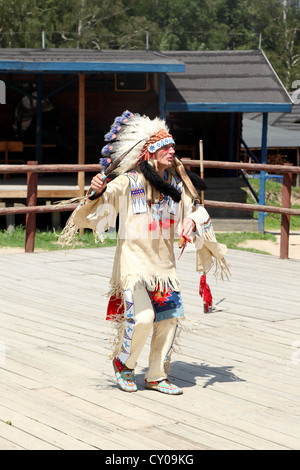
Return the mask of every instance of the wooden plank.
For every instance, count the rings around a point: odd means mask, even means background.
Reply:
[[[34,436],[29,432],[25,430],[25,431],[14,425],[10,426],[1,420],[0,423],[0,431],[1,437],[6,440],[6,450],[13,450],[17,447],[20,447],[25,450],[58,450],[61,448],[51,444],[36,436]],[[7,415],[11,417],[11,414]],[[11,445],[8,444],[11,443]]]
[[[0,438],[0,449],[3,450],[25,450],[24,447],[19,446],[12,442],[8,440],[1,437]]]
[[[34,412],[29,417],[19,411],[15,411],[13,407],[10,408],[0,405],[0,412],[4,419],[8,417],[12,424],[9,429],[5,434],[6,439],[12,434],[12,439],[16,439],[16,444],[20,446],[20,442],[24,443],[25,449],[40,450],[53,450],[57,449],[78,450],[96,450],[100,447],[95,447],[71,436],[66,434],[63,429],[63,423],[60,424],[60,431],[55,426],[59,425],[60,419],[56,417],[56,422],[51,423],[49,419],[47,424],[41,422],[41,418],[36,419]],[[24,432],[24,440],[21,435],[13,437],[16,433],[14,431],[16,428],[22,435]]]
[[[78,171],[87,172],[96,172],[100,170],[99,164],[85,164],[81,165],[75,164],[42,164],[40,165],[36,165],[30,168],[26,165],[0,165],[0,173],[6,174],[7,173],[13,173],[18,174],[31,172],[38,173],[77,173]]]
[[[0,141],[0,152],[22,152],[23,150],[23,142],[21,141]]]
[[[262,171],[278,173],[284,173],[291,172],[296,174],[300,173],[300,166],[292,166],[291,168],[287,168],[282,165],[261,164],[240,162],[229,162],[213,161],[205,160],[203,163],[204,168],[234,169],[238,170],[241,169],[253,171]],[[195,167],[200,167],[200,160],[194,160],[186,158],[183,158],[182,161],[185,165],[189,165]]]
[[[138,393],[127,394],[117,389],[109,356],[112,329],[105,319],[107,299],[100,294],[107,292],[115,248],[107,248],[45,253],[0,255],[1,315],[0,341],[5,347],[0,365],[1,384],[0,425],[0,448],[51,449],[61,448],[118,449],[176,450],[231,449],[241,450],[254,449],[297,449],[300,445],[299,404],[300,379],[299,364],[293,362],[299,355],[294,345],[300,336],[299,292],[297,288],[300,270],[300,263],[252,253],[230,251],[228,256],[234,276],[230,282],[216,283],[210,272],[209,281],[216,300],[223,299],[224,310],[204,315],[198,293],[199,276],[190,275],[196,253],[187,250],[178,263],[187,320],[180,336],[181,352],[173,354],[170,378],[185,389],[181,397],[170,397],[144,389],[143,384],[148,361],[150,337],[141,355],[137,368]],[[12,420],[13,426],[5,425],[4,420]]]
[[[77,197],[80,195],[78,189],[38,189],[37,194],[37,198],[43,198],[56,199],[58,200],[63,199],[67,199],[73,197]],[[27,190],[0,190],[0,199],[26,199],[27,195]]]

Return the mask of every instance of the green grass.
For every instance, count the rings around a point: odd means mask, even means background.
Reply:
[[[239,247],[239,244],[247,240],[267,240],[276,241],[275,236],[270,233],[261,234],[257,232],[235,232],[231,233],[216,233],[218,242],[226,244],[229,249],[236,249],[263,253],[262,251],[248,248],[244,249]],[[62,249],[69,249],[68,247],[62,248],[57,244],[57,239],[60,232],[46,231],[37,230],[35,238],[35,249],[45,250],[50,251]],[[116,240],[114,235],[107,235],[104,242],[95,243],[93,233],[89,230],[85,230],[82,236],[76,235],[76,243],[74,248],[90,248],[112,246],[116,246]],[[19,225],[14,232],[9,233],[5,230],[0,230],[0,247],[25,247],[25,228]],[[266,205],[273,206],[281,206],[281,202],[282,184],[271,181],[266,181]],[[281,223],[281,214],[270,214],[265,219],[265,231],[272,232],[280,231]],[[300,188],[292,187],[292,208],[300,208]],[[300,230],[300,216],[290,216],[290,230]],[[259,180],[253,179],[251,183],[257,194],[259,190]],[[249,190],[248,203],[256,203]],[[253,215],[258,219],[258,211]]]
[[[36,230],[35,239],[35,249],[50,251],[53,251],[61,249],[69,249],[69,247],[65,247],[63,248],[56,243],[60,232],[55,233],[52,231],[46,231]],[[0,230],[0,247],[25,247],[25,237],[26,235],[24,226],[17,226],[14,232],[9,233],[5,230]],[[95,243],[94,236],[91,230],[86,230],[83,235],[76,235],[76,242],[74,248],[91,248],[109,246],[115,246],[116,242],[115,238],[111,236],[107,236],[104,242]]]
[[[249,232],[235,233],[217,233],[216,235],[218,242],[226,244],[229,249],[244,249],[237,246],[242,242],[253,239],[258,240],[269,240],[276,241],[276,237],[271,234],[262,234],[254,232]],[[43,231],[37,230],[35,238],[35,250],[40,250],[53,251],[63,249],[70,249],[68,246],[63,248],[57,244],[57,240],[59,232],[55,233],[52,231]],[[116,238],[112,235],[107,235],[104,242],[95,243],[93,234],[90,230],[86,230],[83,235],[77,235],[76,240],[75,249],[114,246],[116,245]],[[17,226],[15,232],[9,233],[5,230],[0,230],[0,247],[25,247],[25,228],[22,226]],[[243,250],[263,253],[262,251],[251,249],[245,249]]]
[[[236,249],[246,251],[254,252],[259,253],[268,254],[270,253],[259,250],[251,248],[242,248],[237,245],[244,242],[248,240],[267,240],[271,241],[276,242],[276,238],[273,234],[269,233],[261,234],[257,232],[232,232],[230,233],[217,233],[216,236],[218,242],[226,245],[230,249]]]
[[[282,184],[272,181],[266,180],[266,201],[265,205],[270,206],[281,206],[282,188]],[[264,226],[266,231],[280,231],[281,223],[281,214],[269,213],[265,218],[265,222]],[[294,187],[293,185],[292,189],[291,208],[300,209],[300,187]],[[290,231],[296,231],[300,230],[300,216],[290,216]],[[251,179],[250,182],[257,195],[259,192],[259,179]],[[249,191],[247,203],[251,203],[256,204],[252,195],[251,196]],[[258,219],[258,212],[254,212],[254,218]]]

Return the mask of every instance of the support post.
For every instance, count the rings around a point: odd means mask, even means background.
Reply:
[[[287,259],[289,254],[289,242],[290,220],[290,215],[286,214],[282,214],[281,219],[281,224],[280,247],[280,259]],[[291,204],[291,199],[292,177],[292,173],[284,173],[283,177],[282,196],[282,208],[290,208]],[[288,163],[284,165],[289,165]]]
[[[229,162],[234,162],[234,154],[235,134],[235,113],[230,113],[229,118],[229,145],[228,154]],[[232,169],[228,171],[228,176],[230,177],[234,177],[236,172]]]
[[[80,73],[79,76],[79,118],[78,123],[79,121],[78,134],[78,164],[85,164],[85,77],[84,73]],[[78,177],[79,195],[82,196],[84,195],[85,176],[84,172],[78,172]]]
[[[158,73],[158,84],[159,102],[160,119],[165,119],[166,117],[166,105],[165,86],[165,73]]]
[[[267,140],[268,118],[268,113],[263,113],[263,122],[262,133],[261,156],[261,164],[267,164]],[[259,201],[259,205],[265,205],[265,187],[266,175],[266,171],[260,171],[260,178]],[[260,233],[264,233],[264,220],[265,216],[264,212],[259,212],[258,219],[258,230]]]
[[[30,253],[34,252],[34,248],[36,225],[36,213],[26,213],[26,228],[25,251],[26,253]],[[37,200],[38,173],[27,173],[27,206],[36,206]],[[35,165],[39,162],[35,161],[28,161],[27,164],[30,165]]]
[[[42,81],[43,79],[42,74],[38,74],[37,79],[37,96],[36,101],[37,99],[36,106],[36,152],[35,157],[37,162],[40,163],[41,161],[41,155],[42,133]]]

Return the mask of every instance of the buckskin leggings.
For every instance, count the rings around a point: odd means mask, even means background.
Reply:
[[[130,289],[124,291],[125,309],[125,317],[124,328],[119,347],[119,352],[117,356],[121,362],[131,369],[135,369],[138,358],[144,346],[152,328],[153,330],[150,348],[149,361],[149,368],[145,378],[149,381],[159,381],[167,377],[165,368],[165,364],[171,353],[177,330],[178,324],[178,318],[172,318],[154,322],[155,315],[150,297],[143,283],[138,283],[132,292]]]

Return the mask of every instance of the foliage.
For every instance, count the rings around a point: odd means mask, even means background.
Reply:
[[[261,40],[262,47],[287,88],[291,90],[293,82],[299,78],[300,69],[299,0],[184,0],[116,0],[112,1],[106,0],[0,0],[0,47],[40,48],[42,44],[42,31],[45,31],[46,47],[113,49],[145,49],[147,44],[151,50],[215,50],[238,49],[257,49]]]

